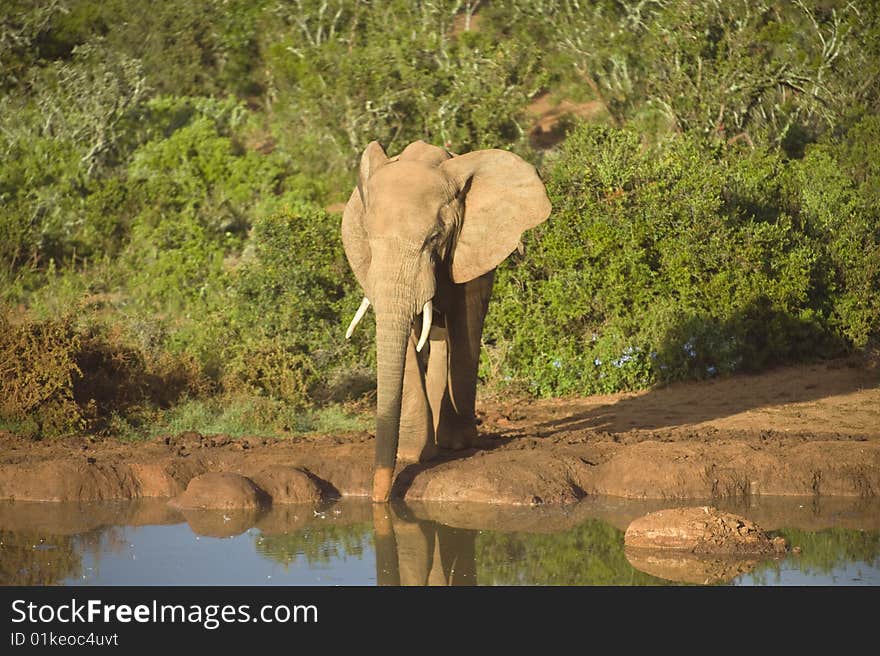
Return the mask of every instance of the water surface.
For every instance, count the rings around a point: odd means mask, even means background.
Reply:
[[[742,514],[801,549],[799,555],[753,560],[710,559],[692,560],[679,556],[642,557],[626,552],[623,535],[630,520],[673,503],[591,498],[568,508],[517,508],[459,504],[400,504],[375,508],[368,502],[344,501],[319,507],[279,506],[265,512],[181,512],[168,508],[164,500],[83,504],[0,502],[0,583],[24,585],[460,585],[655,585],[692,584],[853,586],[880,584],[880,506],[878,502],[851,499],[823,500],[762,498],[747,506],[721,505]]]

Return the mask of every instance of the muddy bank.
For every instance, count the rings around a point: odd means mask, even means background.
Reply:
[[[813,440],[806,436],[725,436],[714,433],[711,441],[667,442],[652,439],[626,444],[606,434],[572,437],[519,438],[483,437],[479,447],[426,465],[405,467],[398,480],[394,495],[407,500],[534,505],[572,503],[591,495],[608,495],[634,499],[717,499],[780,495],[873,497],[880,488],[880,440]],[[18,462],[0,464],[0,498],[36,501],[87,501],[176,497],[184,493],[191,480],[209,472],[236,473],[253,481],[264,480],[267,468],[285,466],[305,472],[317,481],[321,497],[368,496],[372,461],[372,437],[357,435],[292,443],[286,440],[262,440],[243,450],[240,441],[179,436],[152,443],[126,446],[70,441],[48,447],[39,459],[34,453],[37,449],[7,436],[2,442],[5,455],[29,450],[30,456]],[[238,505],[216,497],[222,507]]]
[[[527,506],[567,504],[598,494],[634,499],[747,499],[779,495],[872,498],[880,491],[880,394],[876,370],[843,362],[832,363],[783,369],[762,375],[674,386],[642,393],[539,401],[481,403],[481,437],[474,449],[444,455],[433,463],[403,467],[393,494],[409,502],[485,503]],[[295,469],[316,484],[308,499],[368,496],[373,454],[373,436],[367,433],[277,439],[206,436],[190,432],[138,444],[82,437],[38,442],[0,433],[0,498],[39,501],[90,501],[178,497],[194,478],[210,472],[235,473],[274,489],[266,492],[275,504],[300,498],[289,487],[279,486],[267,473],[282,467]]]

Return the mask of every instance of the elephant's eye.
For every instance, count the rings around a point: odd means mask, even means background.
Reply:
[[[434,246],[440,241],[441,233],[440,229],[438,228],[430,233],[426,239],[424,243],[426,247]]]

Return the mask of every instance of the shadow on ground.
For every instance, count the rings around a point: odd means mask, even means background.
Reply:
[[[829,362],[781,368],[761,375],[739,375],[702,382],[673,384],[639,393],[577,399],[556,404],[559,416],[539,419],[535,426],[540,437],[566,431],[590,430],[618,433],[634,430],[651,430],[688,427],[707,422],[720,422],[719,428],[770,430],[795,430],[808,433],[861,433],[865,426],[880,427],[878,372],[856,360],[837,360]],[[876,422],[871,421],[867,414],[877,415]]]

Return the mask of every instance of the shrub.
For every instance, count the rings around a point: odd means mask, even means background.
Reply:
[[[81,342],[69,318],[35,323],[24,321],[13,323],[7,318],[5,309],[0,316],[0,420],[17,424],[20,431],[32,435],[55,435],[77,431],[85,427],[84,415],[74,398],[74,385],[83,375],[76,361]]]
[[[536,44],[544,52],[543,71],[558,83],[585,89],[610,112],[617,126],[636,126],[645,137],[691,131],[719,141],[742,140],[781,148],[798,157],[805,146],[852,113],[876,107],[880,75],[880,13],[874,3],[820,2],[685,0],[634,3],[611,0],[510,0],[485,7],[482,26],[521,44]]]
[[[288,168],[280,153],[265,154],[243,148],[238,139],[250,115],[240,103],[193,98],[160,97],[148,102],[149,138],[132,155],[128,170],[129,184],[137,206],[136,223],[153,227],[172,217],[194,218],[207,230],[210,237],[220,238],[227,233],[242,235],[250,226],[253,212],[260,204],[283,190],[283,180]]]
[[[296,347],[275,335],[275,337],[244,341],[236,346],[231,360],[226,364],[223,379],[224,388],[233,392],[247,392],[258,395],[262,394],[283,402],[293,409],[302,409],[310,405],[320,379],[312,360],[305,353],[295,351]]]
[[[880,209],[880,117],[868,115],[841,134],[809,148],[805,157],[796,167],[799,185],[798,189],[806,226],[823,244],[827,271],[822,294],[826,299],[830,320],[838,331],[856,347],[863,347],[880,336]]]
[[[82,331],[76,362],[83,376],[73,384],[73,397],[81,410],[90,430],[94,432],[113,431],[113,421],[124,421],[135,427],[150,419],[154,410],[168,408],[185,398],[199,398],[214,390],[195,359],[187,354],[172,354],[166,351],[145,351],[139,348],[122,329],[93,323]]]
[[[136,426],[148,420],[153,409],[168,407],[186,397],[198,397],[211,391],[210,385],[193,359],[185,355],[173,356],[167,352],[146,353],[131,345],[126,335],[120,329],[106,328],[92,319],[85,328],[80,328],[72,315],[61,318],[35,321],[26,315],[14,323],[4,316],[0,317],[0,420],[33,437],[51,437],[84,430],[103,432],[113,428],[114,423],[126,422]]]
[[[828,242],[835,242],[829,232],[811,232],[797,197],[797,176],[793,166],[770,150],[714,146],[687,134],[650,149],[642,146],[636,134],[620,129],[582,125],[571,134],[549,172],[548,189],[555,209],[549,221],[527,235],[527,258],[509,260],[499,271],[486,334],[487,352],[482,370],[510,383],[520,381],[539,394],[591,393],[640,388],[659,381],[708,376],[740,370],[751,370],[812,356],[832,356],[853,339],[835,329],[828,293],[843,294],[843,287],[832,291],[827,280]]]
[[[258,220],[254,226],[243,260],[230,274],[229,306],[217,316],[226,326],[227,373],[233,379],[253,386],[274,397],[302,406],[309,399],[331,398],[340,383],[339,372],[372,358],[366,353],[370,337],[368,330],[363,330],[348,343],[343,339],[344,323],[360,302],[360,294],[343,252],[338,218],[311,204],[299,203]]]
[[[419,138],[461,152],[487,147],[524,147],[523,113],[528,102],[544,83],[540,68],[542,53],[539,47],[478,32],[454,33],[453,22],[462,4],[445,0],[437,3],[385,2],[367,7],[345,0],[328,3],[308,3],[277,10],[262,40],[273,101],[273,123],[281,146],[294,153],[313,176],[332,176],[336,195],[350,185],[357,160],[365,145],[376,138],[393,154]]]

